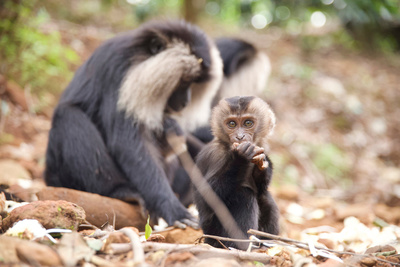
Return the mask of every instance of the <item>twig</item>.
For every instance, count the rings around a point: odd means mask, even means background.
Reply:
[[[123,228],[117,231],[121,232],[127,236],[131,241],[131,245],[134,259],[133,260],[133,266],[148,266],[145,262],[144,252],[138,235],[132,229],[128,228]]]
[[[200,237],[200,241],[201,240],[204,238],[210,238],[223,241],[239,242],[242,243],[259,243],[259,241],[252,240],[248,239],[236,239],[224,237],[217,236],[211,235],[202,235],[202,237]]]
[[[269,263],[271,257],[264,253],[247,252],[240,250],[228,250],[215,248],[208,245],[195,245],[177,244],[159,243],[151,242],[147,242],[142,244],[145,252],[155,251],[162,250],[178,251],[182,251],[189,252],[195,255],[200,255],[206,257],[232,257],[238,260],[242,260],[257,261],[264,263]]]
[[[308,244],[300,241],[288,238],[281,237],[277,235],[275,235],[260,231],[252,229],[251,229],[247,232],[250,234],[256,235],[272,239],[294,244],[299,244],[308,247]],[[325,249],[325,248],[320,246],[316,246],[317,249]]]
[[[288,243],[290,243],[300,248],[310,250],[308,244],[300,241],[288,238],[286,238],[271,234],[252,229],[251,229],[247,232],[250,234],[261,236],[272,239]],[[375,260],[391,264],[395,266],[400,266],[400,264],[391,262],[374,256],[373,254],[359,254],[351,252],[339,251],[338,251],[324,247],[319,246],[315,246],[315,248],[337,254],[357,256],[365,258],[369,257],[373,257]],[[262,241],[264,240],[259,240]]]
[[[150,242],[144,242],[142,246],[145,252],[149,252],[161,250],[168,251],[168,253],[182,251],[189,252],[195,255],[200,255],[203,257],[226,257],[228,256],[240,260],[259,261],[263,263],[269,263],[271,257],[264,253],[247,252],[240,250],[228,250],[216,248],[212,247],[208,245],[199,245],[177,244],[164,243]],[[114,243],[110,244],[111,248],[117,250],[121,252],[129,252],[131,249],[131,243]],[[245,240],[250,242],[252,240]]]

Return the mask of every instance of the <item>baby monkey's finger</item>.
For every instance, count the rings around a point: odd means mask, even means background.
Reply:
[[[265,148],[256,146],[253,152],[254,152],[254,156],[260,155],[260,154],[264,153],[264,149]]]
[[[257,155],[252,158],[252,162],[255,163],[257,163],[261,161],[264,161],[265,157],[265,154],[261,154]]]
[[[240,144],[236,142],[232,144],[232,150],[237,150],[237,149],[239,145]]]

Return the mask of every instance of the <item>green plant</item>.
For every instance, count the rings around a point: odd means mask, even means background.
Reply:
[[[150,218],[150,216],[149,214],[146,225],[145,226],[145,236],[146,240],[149,238],[152,232],[152,229],[149,222]]]
[[[15,80],[21,87],[29,86],[33,94],[39,94],[46,91],[57,92],[63,88],[73,75],[70,69],[72,64],[78,63],[79,57],[73,50],[62,43],[60,31],[54,30],[43,30],[44,26],[51,23],[51,19],[46,9],[40,7],[38,0],[23,0],[19,1],[5,0],[0,6],[4,11],[0,13],[0,71],[9,79]]]

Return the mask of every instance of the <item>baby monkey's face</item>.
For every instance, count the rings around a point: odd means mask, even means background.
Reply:
[[[249,142],[254,143],[254,135],[256,131],[257,127],[257,122],[256,118],[250,115],[246,115],[244,116],[230,116],[224,120],[224,124],[223,129],[224,127],[225,133],[229,136],[230,144],[236,143]]]

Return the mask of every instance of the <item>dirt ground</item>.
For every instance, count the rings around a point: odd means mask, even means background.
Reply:
[[[362,253],[370,246],[389,244],[399,251],[400,219],[400,55],[388,55],[376,52],[357,51],[335,44],[310,49],[304,46],[304,37],[288,35],[278,28],[262,33],[241,33],[269,55],[272,66],[272,73],[263,96],[271,105],[278,118],[277,127],[270,141],[270,155],[275,167],[274,181],[271,189],[281,211],[281,236],[304,241],[315,240],[337,250],[349,250]],[[0,124],[0,183],[16,183],[16,178],[23,178],[32,187],[41,187],[45,151],[53,106],[36,113],[29,112],[31,106],[36,104],[37,99],[18,87],[0,82],[0,94],[2,101]],[[104,29],[82,28],[71,28],[64,36],[66,43],[80,43],[74,48],[84,60],[104,38]],[[282,250],[277,253],[283,260],[286,252]],[[49,96],[54,105],[58,96]],[[184,260],[178,257],[172,265]],[[276,265],[285,266],[284,261]],[[361,266],[376,266],[365,264]]]

